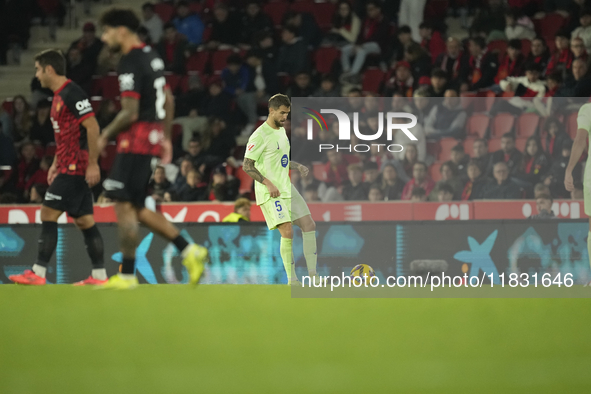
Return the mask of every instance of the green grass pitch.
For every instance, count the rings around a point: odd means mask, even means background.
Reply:
[[[195,289],[182,285],[145,285],[131,291],[104,291],[66,286],[27,287],[3,284],[0,288],[0,393],[11,393],[402,393],[581,393],[591,391],[591,301],[584,299],[291,299],[288,286],[204,285]]]

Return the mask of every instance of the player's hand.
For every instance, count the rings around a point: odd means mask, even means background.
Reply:
[[[279,197],[281,193],[280,193],[278,189],[272,182],[267,179],[265,181],[265,185],[266,185],[269,192],[271,198],[275,198]]]
[[[97,147],[99,154],[104,151],[105,148],[108,142],[107,139],[101,136],[100,135],[97,139]]]
[[[49,168],[48,173],[48,178],[47,176],[48,185],[51,185],[58,174],[57,167],[54,165],[53,165]]]
[[[85,177],[87,184],[91,187],[95,186],[100,180],[100,171],[99,167],[97,163],[89,163],[89,164],[86,171],[86,177]]]
[[[171,163],[173,154],[173,150],[171,141],[167,139],[163,139],[161,145],[162,148],[161,153],[161,164],[164,165]]]
[[[309,173],[309,169],[305,166],[304,165],[300,165],[298,169],[299,169],[301,176],[305,178],[307,177]]]
[[[574,189],[574,183],[572,173],[571,171],[567,171],[565,175],[565,177],[564,184],[567,191],[572,192]]]

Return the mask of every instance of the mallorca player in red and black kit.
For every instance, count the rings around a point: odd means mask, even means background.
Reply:
[[[104,128],[98,143],[99,149],[103,149],[109,140],[117,137],[117,153],[110,176],[103,183],[107,196],[115,201],[115,208],[118,219],[121,248],[123,259],[120,274],[113,276],[105,286],[109,288],[133,288],[138,282],[135,276],[135,254],[138,243],[138,221],[142,223],[174,244],[184,257],[183,263],[188,269],[191,283],[197,283],[203,272],[208,250],[196,244],[190,244],[180,235],[179,230],[158,213],[146,209],[144,205],[152,172],[158,163],[157,156],[161,156],[164,164],[170,162],[172,154],[171,130],[174,113],[174,101],[163,74],[164,64],[155,51],[142,43],[136,33],[141,22],[131,9],[112,8],[104,13],[100,22],[103,29],[102,40],[114,51],[122,51],[122,56],[118,69],[118,77],[121,96],[121,110],[112,122]]]
[[[38,261],[31,270],[26,270],[24,274],[10,276],[9,279],[20,284],[42,285],[46,283],[45,277],[47,265],[56,248],[58,235],[57,219],[65,212],[74,219],[76,225],[83,233],[88,252],[93,266],[92,275],[87,279],[75,284],[80,285],[99,285],[108,282],[103,260],[103,240],[95,224],[93,216],[93,197],[90,188],[100,181],[100,172],[97,161],[99,152],[97,145],[99,127],[94,115],[92,107],[86,94],[80,87],[65,77],[66,61],[62,53],[56,50],[45,50],[35,57],[36,76],[43,87],[51,89],[54,93],[51,111],[51,121],[54,129],[57,148],[54,161],[48,173],[49,188],[46,194],[41,210],[42,231],[39,241]]]

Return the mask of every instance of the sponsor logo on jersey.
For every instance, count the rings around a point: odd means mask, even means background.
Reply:
[[[79,113],[81,115],[88,113],[92,111],[92,106],[87,98],[84,100],[78,101],[75,105],[76,109]]]
[[[62,200],[62,197],[57,195],[50,192],[46,192],[45,196],[45,200]]]
[[[133,90],[134,88],[134,74],[132,73],[128,73],[124,74],[120,74],[118,78],[120,87],[120,91],[126,91]]]
[[[288,166],[289,160],[287,154],[284,154],[281,159],[281,164],[283,168],[284,166],[284,168]]]
[[[51,122],[55,133],[60,133],[59,123],[52,118],[54,117],[50,117]]]
[[[148,139],[151,144],[154,145],[158,144],[160,142],[161,138],[160,132],[158,130],[154,129],[149,134]]]
[[[248,145],[247,149],[248,151],[252,151],[252,150],[255,146],[255,144],[252,144]]]
[[[161,58],[154,58],[151,62],[150,64],[152,69],[156,72],[157,71],[163,70],[165,69],[165,65]]]

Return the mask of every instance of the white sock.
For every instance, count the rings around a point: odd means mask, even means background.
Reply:
[[[46,274],[47,268],[38,264],[34,264],[32,268],[32,271],[38,276],[44,278],[46,277]]]
[[[136,276],[133,274],[127,274],[119,273],[119,277],[123,279],[128,280],[132,279]]]
[[[94,279],[101,280],[106,280],[107,278],[106,270],[105,268],[101,268],[99,269],[92,269],[92,276]]]

